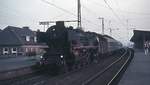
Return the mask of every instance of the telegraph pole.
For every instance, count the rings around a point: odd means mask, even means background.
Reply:
[[[97,18],[101,20],[102,20],[102,35],[104,35],[104,18],[102,17]]]
[[[78,0],[77,5],[78,9],[77,7],[78,11],[77,14],[78,16],[77,15],[78,19],[78,28],[81,29],[82,29],[81,26],[81,4],[80,0]]]

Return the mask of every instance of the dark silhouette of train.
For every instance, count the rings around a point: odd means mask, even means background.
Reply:
[[[55,23],[57,24],[53,26],[52,26],[45,32],[38,32],[37,35],[37,41],[40,42],[45,42],[48,46],[49,47],[45,49],[46,52],[43,56],[39,63],[42,68],[49,68],[50,70],[51,71],[57,73],[63,69],[63,70],[68,71],[78,68],[82,68],[81,67],[91,63],[94,62],[98,62],[101,58],[113,53],[113,52],[122,48],[122,44],[116,40],[111,37],[106,35],[102,35],[92,32],[86,32],[82,30],[78,29],[73,29],[73,27],[65,27],[63,21],[59,21]]]

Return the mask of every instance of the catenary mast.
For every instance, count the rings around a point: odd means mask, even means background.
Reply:
[[[81,1],[79,0],[77,0],[77,20],[70,20],[66,21],[62,20],[65,22],[77,22],[77,28],[82,30],[81,19]],[[49,24],[52,23],[56,23],[58,21],[41,21],[43,22],[39,22],[39,24],[44,26],[44,32],[45,30],[45,26],[49,27]],[[63,11],[65,10],[64,8]],[[62,10],[62,9],[61,8],[61,10]]]
[[[81,29],[82,29],[81,26],[82,26],[81,23],[81,4],[80,0],[78,0],[77,5],[78,12],[77,13],[78,17],[77,15],[78,19],[78,28]]]

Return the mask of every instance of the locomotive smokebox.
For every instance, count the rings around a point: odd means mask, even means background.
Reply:
[[[56,26],[63,27],[64,27],[64,21],[57,21],[56,24]]]

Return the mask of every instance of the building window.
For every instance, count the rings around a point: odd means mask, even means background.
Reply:
[[[12,48],[11,50],[12,54],[17,54],[17,48]]]
[[[34,42],[37,42],[37,37],[35,35],[34,40]]]
[[[26,36],[26,41],[30,41],[30,36]]]
[[[25,52],[27,53],[29,51],[28,48],[25,48]]]
[[[30,52],[33,52],[33,48],[30,48]]]
[[[9,51],[8,48],[3,48],[3,54],[6,55],[10,52]]]

